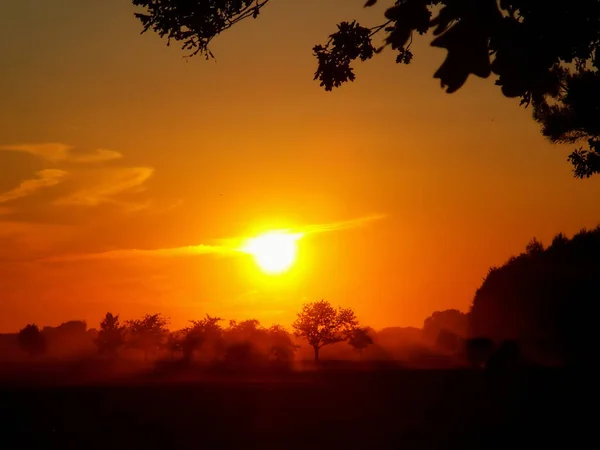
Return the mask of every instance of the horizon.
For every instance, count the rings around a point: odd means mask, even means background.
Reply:
[[[466,312],[489,269],[522,252],[533,237],[546,244],[561,231],[568,236],[597,226],[600,185],[592,179],[575,180],[566,160],[574,145],[553,145],[543,137],[528,108],[518,108],[519,99],[505,99],[491,81],[470,76],[465,88],[449,96],[431,75],[444,59],[445,49],[429,47],[427,39],[414,39],[415,59],[409,66],[396,65],[389,49],[356,69],[358,81],[327,93],[311,78],[316,67],[310,48],[326,39],[338,22],[352,16],[367,24],[377,24],[385,5],[363,10],[362,3],[308,0],[299,11],[289,2],[268,3],[258,21],[245,21],[217,37],[211,45],[217,61],[184,58],[177,45],[169,47],[153,33],[142,34],[131,3],[27,0],[0,5],[3,70],[0,74],[0,166],[0,333],[15,332],[30,322],[53,327],[70,319],[83,320],[93,329],[109,310],[127,320],[162,311],[175,328],[208,315],[289,326],[304,303],[323,299],[355,310],[361,324],[378,330],[393,326],[421,328],[430,313],[453,308]],[[282,229],[284,235],[303,234],[276,261],[260,247],[243,247],[245,241]],[[265,246],[280,252],[280,241]]]

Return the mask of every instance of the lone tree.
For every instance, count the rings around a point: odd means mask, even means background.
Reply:
[[[18,333],[18,344],[21,349],[32,356],[36,356],[44,354],[46,352],[47,346],[46,340],[44,336],[40,331],[37,325],[33,324],[28,324]]]
[[[113,354],[125,343],[125,337],[126,327],[120,324],[119,315],[113,315],[112,313],[108,312],[100,325],[100,329],[95,342],[97,346],[99,353],[104,354],[106,353]]]
[[[140,349],[144,352],[144,358],[147,362],[149,354],[157,352],[162,346],[168,334],[167,326],[169,321],[159,313],[155,314],[147,314],[141,319],[127,321],[127,327],[130,339],[129,343],[132,347]]]
[[[302,311],[297,314],[297,318],[292,325],[293,330],[298,337],[304,337],[313,348],[314,352],[315,361],[319,361],[319,350],[324,346],[344,341],[350,338],[352,332],[356,329],[358,322],[355,314],[352,309],[339,307],[336,309],[328,302],[324,300],[310,303],[303,305]]]
[[[584,178],[600,172],[600,19],[600,2],[596,0],[562,1],[549,6],[548,2],[526,0],[368,0],[363,6],[368,7],[383,3],[388,5],[384,20],[376,26],[365,27],[356,22],[341,22],[325,44],[312,48],[318,64],[314,78],[328,91],[356,78],[351,64],[356,60],[367,61],[388,46],[396,53],[396,63],[409,64],[413,59],[411,45],[416,34],[424,35],[433,29],[432,46],[447,49],[447,57],[434,75],[449,94],[459,90],[471,74],[484,78],[495,75],[495,83],[506,97],[520,99],[522,105],[532,105],[534,119],[541,124],[542,134],[555,143],[586,143],[568,156],[577,178]],[[168,44],[177,40],[190,55],[202,54],[207,58],[213,58],[209,45],[213,38],[246,18],[257,18],[269,0],[131,0],[144,11],[136,14],[145,32],[151,30],[166,38]]]
[[[373,344],[373,341],[366,328],[357,328],[352,331],[348,340],[348,344],[362,356],[363,352],[368,346]]]

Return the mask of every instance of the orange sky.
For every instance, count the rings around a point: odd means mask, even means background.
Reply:
[[[127,318],[163,311],[177,327],[208,313],[229,318],[251,318],[288,325],[302,302],[323,298],[355,309],[363,324],[372,326],[419,325],[431,311],[453,307],[467,309],[488,268],[521,251],[532,235],[548,242],[557,231],[572,233],[599,223],[600,179],[574,180],[566,158],[571,148],[549,145],[518,101],[503,98],[490,80],[469,79],[466,88],[453,95],[445,95],[432,75],[444,58],[444,50],[429,48],[427,40],[416,40],[414,64],[398,67],[390,50],[357,69],[358,81],[328,93],[311,80],[315,69],[311,46],[324,42],[340,20],[358,18],[365,26],[380,22],[385,5],[365,11],[360,0],[305,0],[301,8],[291,0],[273,1],[257,21],[246,21],[217,39],[212,47],[218,62],[183,59],[180,51],[151,34],[142,35],[129,1],[22,0],[0,4],[0,331],[13,331],[29,322],[55,325],[70,319],[84,319],[94,327],[107,310]],[[327,225],[379,215],[386,216],[357,226],[311,234],[301,241],[298,265],[287,275],[275,278],[262,275],[248,258],[213,254],[185,255],[165,252],[79,259],[64,256],[133,249],[170,249],[244,236],[269,227]]]

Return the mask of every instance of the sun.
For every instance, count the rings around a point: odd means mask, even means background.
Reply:
[[[284,231],[270,231],[253,238],[248,239],[241,250],[252,255],[262,271],[268,274],[280,274],[288,270],[295,262],[297,250],[297,241],[302,237],[302,233],[291,233]]]

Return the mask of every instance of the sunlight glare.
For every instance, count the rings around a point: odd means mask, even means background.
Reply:
[[[269,274],[279,274],[284,272],[292,266],[296,259],[297,245],[297,240],[303,237],[301,233],[294,234],[283,231],[270,231],[253,238],[248,239],[242,249],[246,253],[251,254],[262,271]]]

